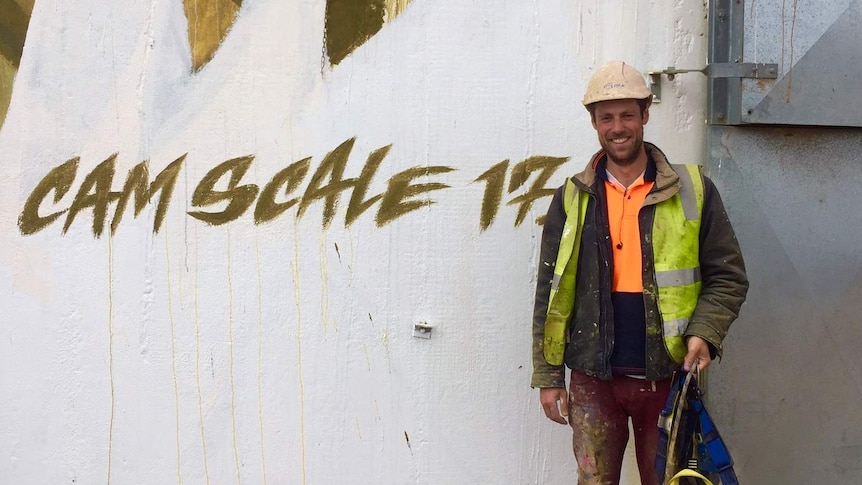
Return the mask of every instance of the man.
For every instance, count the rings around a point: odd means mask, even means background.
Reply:
[[[648,123],[651,94],[640,72],[618,60],[602,66],[589,81],[583,103],[588,110],[602,149],[593,156],[586,168],[557,190],[551,202],[543,230],[533,322],[533,387],[539,387],[543,409],[550,420],[573,426],[573,448],[578,465],[580,485],[618,484],[631,421],[641,484],[658,484],[654,467],[658,439],[657,420],[668,394],[672,373],[680,367],[706,369],[722,350],[722,341],[745,299],[748,287],[742,255],[716,187],[695,165],[672,165],[656,146],[643,141],[644,126]],[[565,387],[564,362],[571,370],[568,394]]]

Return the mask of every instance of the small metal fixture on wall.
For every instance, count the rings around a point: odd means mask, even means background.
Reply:
[[[414,325],[413,333],[413,337],[425,339],[430,339],[432,334],[433,326],[424,321],[420,321]]]

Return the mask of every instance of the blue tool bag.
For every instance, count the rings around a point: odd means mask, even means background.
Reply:
[[[733,466],[733,461],[703,403],[703,393],[698,384],[698,376],[696,368],[689,372],[677,371],[674,375],[670,392],[665,406],[659,418],[659,443],[656,461],[656,471],[660,483],[667,485],[739,485]]]

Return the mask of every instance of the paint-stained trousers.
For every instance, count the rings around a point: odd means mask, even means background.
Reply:
[[[669,393],[670,379],[659,381],[650,381],[623,376],[616,376],[610,381],[603,381],[572,370],[569,392],[569,421],[573,429],[573,447],[578,465],[579,485],[619,485],[622,463],[629,436],[628,420],[631,419],[635,440],[636,456],[642,485],[659,485],[654,466],[658,443],[657,420]]]

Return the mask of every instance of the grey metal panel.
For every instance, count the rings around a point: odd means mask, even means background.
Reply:
[[[859,357],[862,346],[862,174],[862,129],[786,127],[712,127],[708,128],[708,157],[706,172],[719,188],[743,250],[751,284],[748,300],[725,341],[725,358],[711,369],[707,403],[734,456],[741,483],[768,484],[793,484],[860,483],[862,471],[862,368]]]
[[[745,5],[744,48],[743,57],[747,60],[755,59],[759,62],[778,62],[780,75],[786,74],[800,59],[852,5],[857,4],[860,0],[746,0]]]
[[[862,27],[862,0],[858,0],[849,5],[841,15],[795,64],[783,67],[783,76],[777,81],[744,81],[742,121],[748,123],[759,123],[834,126],[862,126]],[[765,97],[757,98],[756,93],[771,85]],[[812,32],[801,31],[799,35],[820,33],[816,23]],[[830,5],[834,7],[835,2],[824,2],[821,6],[826,10]],[[760,47],[766,43],[762,40],[778,40],[770,37],[759,41]],[[756,48],[753,55],[762,58]],[[828,16],[821,12],[820,19]],[[792,32],[797,36],[795,25]]]
[[[778,80],[743,74],[733,77],[719,77],[708,75],[708,122],[714,125],[772,124],[862,127],[862,15],[862,0],[794,1],[773,1],[711,0],[709,8],[710,28],[708,66],[759,65],[777,66]]]

